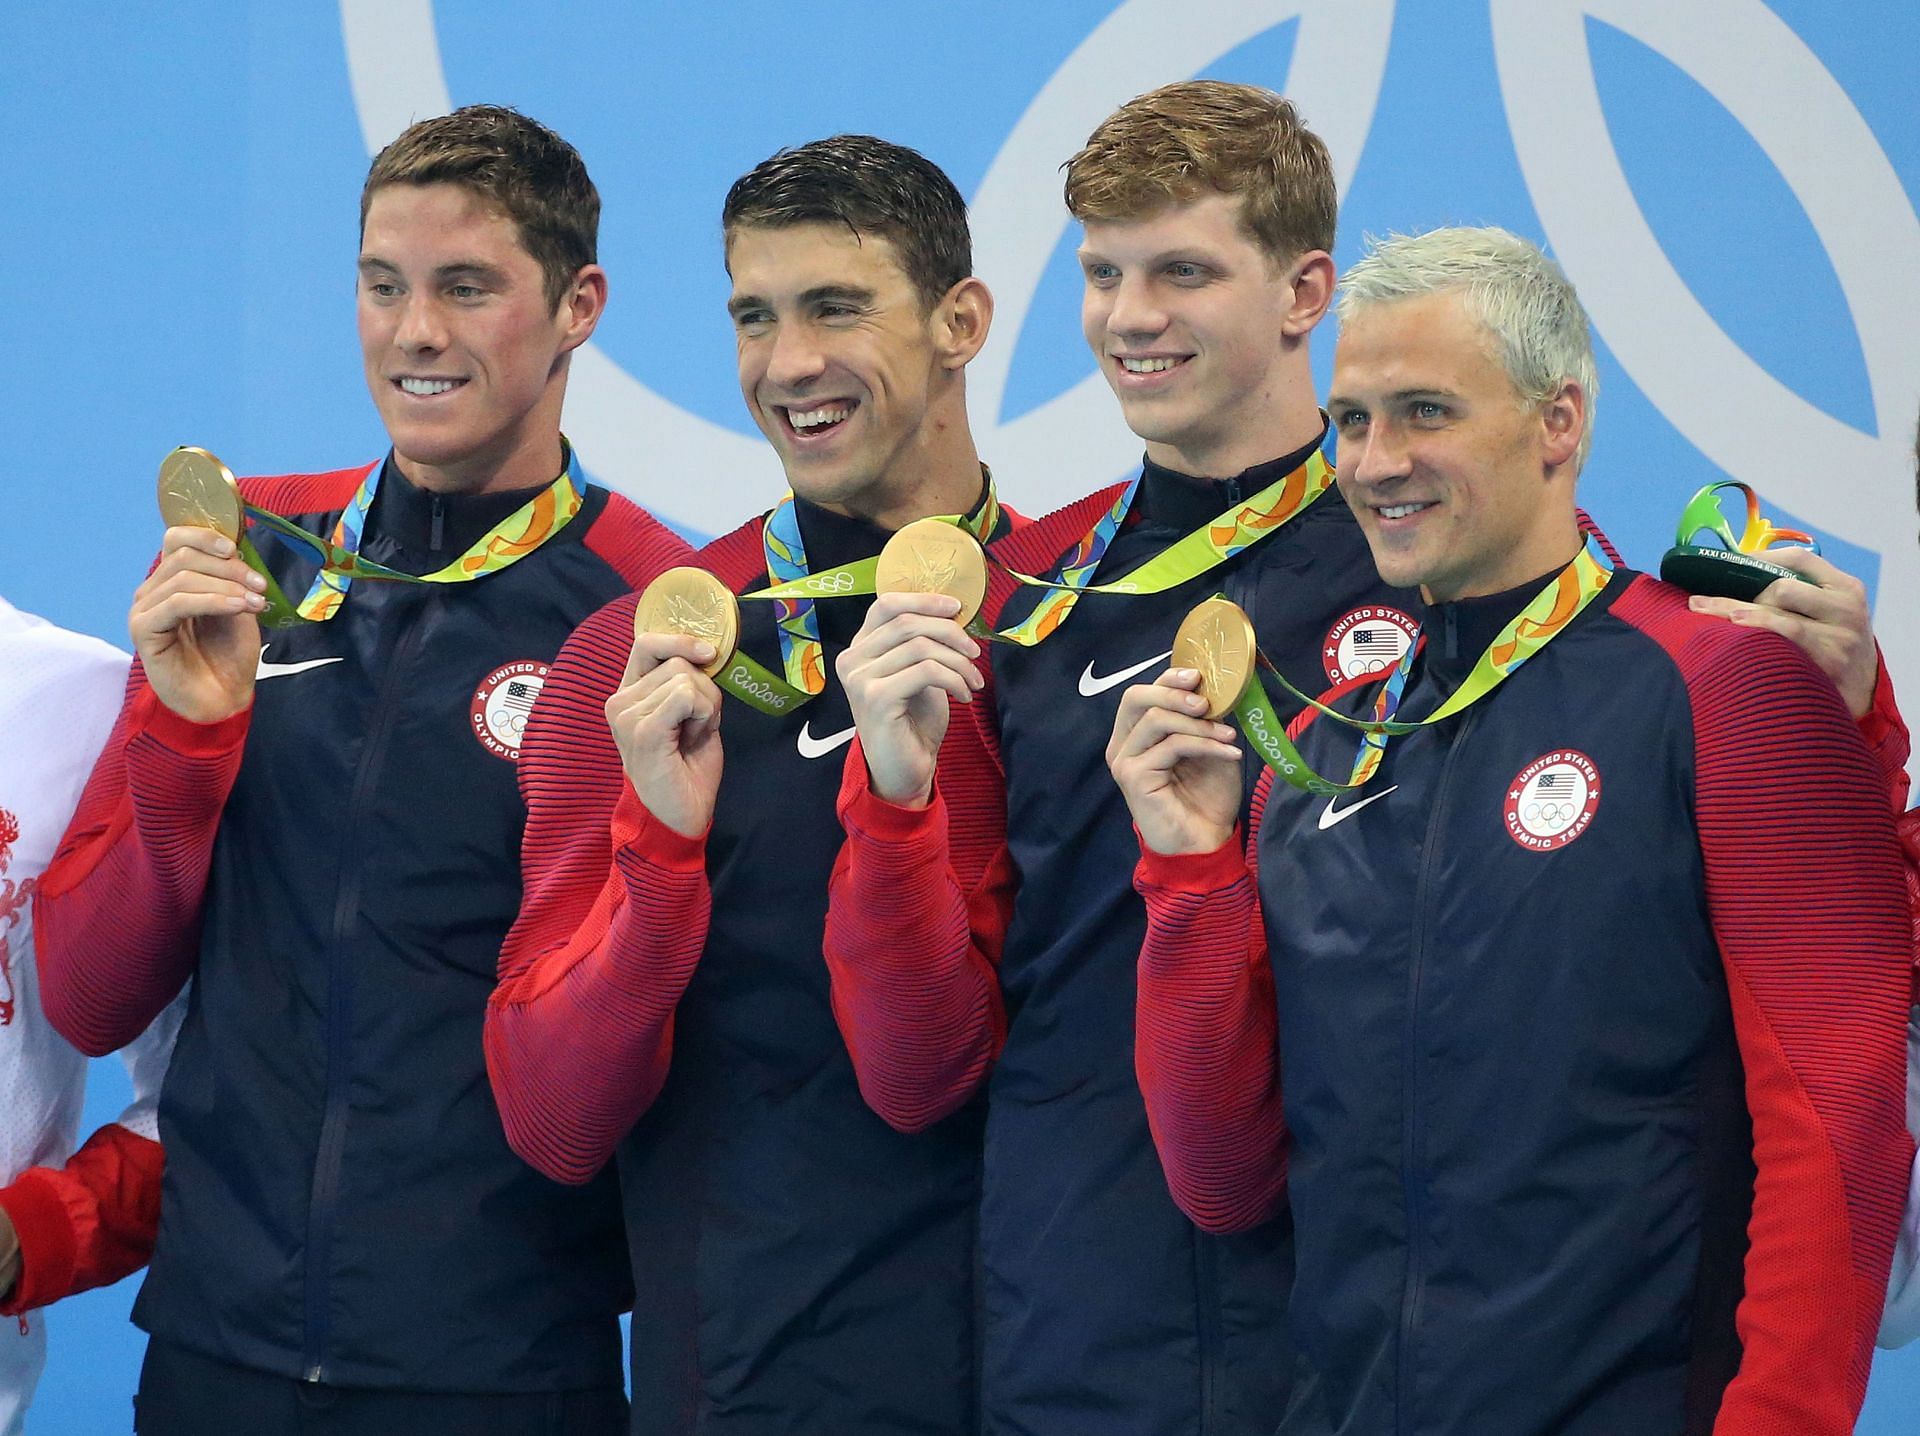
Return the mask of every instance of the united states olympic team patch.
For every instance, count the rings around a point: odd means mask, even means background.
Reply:
[[[1505,829],[1516,843],[1529,850],[1544,851],[1562,848],[1578,838],[1591,824],[1601,798],[1601,779],[1597,767],[1586,754],[1568,749],[1548,753],[1524,767],[1508,786],[1504,806]]]
[[[1395,608],[1375,605],[1352,610],[1331,627],[1323,643],[1323,663],[1329,682],[1336,684],[1352,679],[1388,673],[1398,663],[1417,636],[1418,626],[1412,618]]]
[[[477,686],[470,704],[470,726],[476,738],[488,752],[509,762],[517,759],[530,712],[549,671],[549,664],[530,660],[523,660],[497,667]]]

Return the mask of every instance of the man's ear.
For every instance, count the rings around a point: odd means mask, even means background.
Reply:
[[[1314,250],[1300,256],[1289,267],[1287,279],[1293,290],[1293,301],[1283,321],[1283,333],[1290,338],[1303,338],[1322,320],[1331,304],[1335,287],[1335,270],[1331,256],[1324,251]]]
[[[942,368],[956,371],[964,368],[978,353],[986,341],[994,312],[994,301],[988,288],[978,278],[969,277],[956,283],[938,303],[935,310],[936,342]]]
[[[1576,381],[1569,379],[1563,381],[1558,391],[1542,403],[1540,410],[1544,439],[1543,459],[1549,468],[1559,469],[1572,463],[1586,429],[1586,397],[1582,388]]]
[[[561,299],[558,316],[564,320],[563,353],[571,351],[589,339],[605,309],[608,295],[608,282],[605,270],[595,263],[582,267]]]

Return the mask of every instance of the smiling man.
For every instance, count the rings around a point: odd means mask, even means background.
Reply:
[[[1912,1148],[1902,1122],[1908,930],[1903,879],[1877,769],[1831,685],[1785,640],[1691,613],[1684,593],[1586,554],[1573,501],[1589,439],[1596,379],[1586,321],[1565,276],[1534,247],[1502,231],[1454,229],[1384,242],[1346,276],[1330,409],[1342,443],[1341,487],[1387,580],[1421,587],[1424,646],[1408,661],[1399,718],[1438,720],[1389,741],[1379,771],[1337,827],[1319,820],[1320,800],[1275,783],[1247,855],[1237,839],[1241,758],[1230,728],[1204,720],[1191,669],[1130,690],[1116,718],[1109,758],[1140,833],[1139,885],[1151,914],[1138,972],[1139,1070],[1169,1181],[1183,1208],[1214,1229],[1253,1228],[1289,1208],[1301,1251],[1291,1319],[1335,1430],[1443,1436],[1580,1436],[1850,1432],[1862,1398]],[[1344,757],[1354,736],[1322,721],[1309,740]]]
[[[478,105],[412,126],[374,160],[363,191],[357,315],[367,382],[393,446],[384,460],[347,471],[242,481],[245,500],[329,541],[280,545],[255,529],[275,583],[305,620],[262,638],[268,581],[211,528],[172,527],[130,613],[137,660],[120,719],[40,892],[36,933],[48,1017],[83,1051],[107,1051],[140,1030],[191,975],[195,982],[159,1111],[167,1167],[157,1248],[133,1315],[152,1334],[136,1406],[142,1436],[218,1432],[620,1432],[626,1423],[616,1316],[630,1301],[614,1182],[569,1189],[530,1171],[509,1149],[486,1082],[480,1030],[499,944],[519,907],[523,805],[514,780],[521,725],[553,657],[580,619],[685,553],[685,546],[631,504],[585,482],[558,428],[571,354],[594,332],[607,292],[594,254],[600,201],[577,152],[550,131],[508,110]]]
[[[757,592],[873,556],[906,521],[956,514],[985,538],[1005,527],[967,427],[964,370],[988,336],[992,299],[973,273],[965,204],[947,176],[917,152],[868,136],[837,136],[774,155],[734,184],[722,210],[740,384],[749,412],[779,454],[793,493],[777,507],[703,549],[697,560],[741,596],[740,651],[773,677],[778,704],[740,702],[736,658],[686,637],[634,633],[634,595],[595,614],[560,654],[527,738],[528,901],[505,949],[486,1036],[492,1077],[515,1149],[556,1179],[586,1182],[617,1158],[637,1295],[631,1342],[635,1433],[918,1433],[969,1436],[977,1430],[975,1234],[981,1142],[977,1109],[911,1138],[891,1129],[864,1104],[835,1016],[845,994],[820,957],[844,745],[853,738],[844,655],[869,606],[861,599],[755,601]],[[983,884],[1002,802],[960,684],[917,710],[923,736],[945,759],[938,821],[970,886]],[[870,605],[880,620],[928,624],[958,610],[950,597],[889,595]],[[848,1036],[857,1051],[888,1038],[856,1027]]]
[[[926,742],[898,689],[850,684],[862,750],[848,759],[848,862],[836,883],[828,941],[850,1032],[888,1032],[889,1041],[853,1044],[866,1093],[896,1126],[924,1127],[988,1087],[981,1240],[984,1402],[988,1431],[1056,1436],[1268,1436],[1293,1395],[1285,1321],[1293,1248],[1283,1222],[1231,1238],[1202,1234],[1172,1203],[1155,1158],[1133,1064],[1133,977],[1146,914],[1128,879],[1137,852],[1125,804],[1105,774],[1103,752],[1123,686],[1163,662],[1185,613],[1222,590],[1249,611],[1265,653],[1308,692],[1342,686],[1404,650],[1413,622],[1374,571],[1353,515],[1330,494],[1308,344],[1331,299],[1336,196],[1328,151],[1283,98],[1254,87],[1195,80],[1138,97],[1104,121],[1067,165],[1066,204],[1082,224],[1083,326],[1093,357],[1146,451],[1141,473],[1013,534],[995,550],[1008,565],[1067,584],[1067,590],[998,584],[989,610],[1015,641],[993,646],[991,717],[1005,772],[1008,823],[995,863],[1019,878],[1011,909],[979,890],[925,800]],[[909,655],[922,684],[951,683],[973,665],[969,639],[950,621],[871,626],[848,654],[850,668],[894,672]]]

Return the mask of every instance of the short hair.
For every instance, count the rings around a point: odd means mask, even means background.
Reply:
[[[973,274],[971,239],[965,200],[944,170],[915,150],[867,134],[841,134],[778,151],[732,183],[722,206],[722,229],[727,243],[738,229],[821,223],[844,225],[857,239],[872,234],[891,243],[903,270],[929,311],[952,287]]]
[[[1368,306],[1440,293],[1459,293],[1493,342],[1493,354],[1527,404],[1545,403],[1570,379],[1579,385],[1585,397],[1585,427],[1576,456],[1576,473],[1590,453],[1598,381],[1588,321],[1572,285],[1559,265],[1532,243],[1500,228],[1450,227],[1415,235],[1393,235],[1384,240],[1369,238],[1368,253],[1343,276],[1334,311],[1343,325]]]
[[[390,185],[450,183],[467,189],[515,223],[523,249],[541,266],[548,306],[556,311],[579,270],[596,262],[600,197],[577,150],[553,131],[511,108],[492,105],[472,105],[412,124],[374,157],[361,194],[360,219],[362,234],[374,193]]]
[[[1338,198],[1326,143],[1305,126],[1292,103],[1269,89],[1212,80],[1193,80],[1166,85],[1131,100],[1103,121],[1065,166],[1065,203],[1078,220],[1128,221],[1147,218],[1170,204],[1187,202],[1210,191],[1243,198],[1241,220],[1244,231],[1280,266],[1312,250],[1331,251],[1335,238]]]

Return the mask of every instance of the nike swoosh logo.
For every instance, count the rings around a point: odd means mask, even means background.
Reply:
[[[1166,659],[1171,657],[1171,649],[1111,675],[1095,677],[1093,661],[1089,662],[1078,683],[1078,693],[1084,697],[1094,697],[1111,689]]]
[[[265,657],[271,644],[262,646],[256,669],[256,682],[270,678],[285,676],[343,661],[341,657],[323,658],[286,664],[271,662]]]
[[[797,737],[797,748],[802,758],[813,759],[823,757],[851,741],[856,732],[856,727],[851,725],[840,731],[821,738],[815,738],[810,731],[810,722],[803,722],[803,726]]]
[[[1369,796],[1343,809],[1336,810],[1337,797],[1330,797],[1326,809],[1320,814],[1317,825],[1319,831],[1326,831],[1367,806],[1397,790],[1398,784]]]

